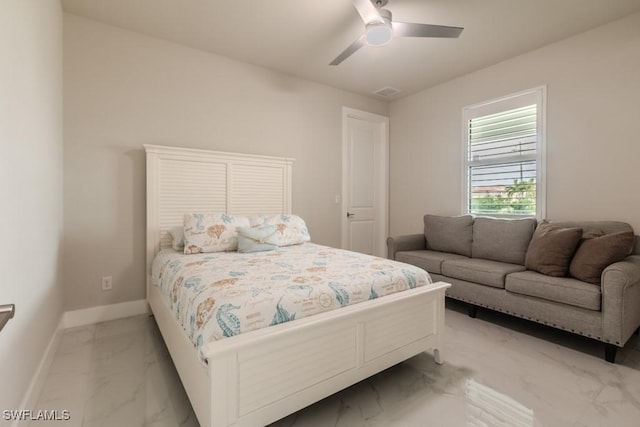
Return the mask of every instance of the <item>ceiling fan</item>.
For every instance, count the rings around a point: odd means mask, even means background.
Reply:
[[[383,7],[387,5],[388,0],[352,0],[354,6],[364,22],[365,26],[365,32],[330,63],[330,65],[338,65],[362,47],[366,45],[373,46],[380,46],[388,43],[394,37],[427,37],[450,38],[457,38],[464,29],[461,27],[455,27],[426,24],[397,22],[392,21],[392,16],[391,12]]]

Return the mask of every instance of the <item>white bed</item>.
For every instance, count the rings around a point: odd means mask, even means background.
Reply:
[[[147,298],[201,426],[257,426],[266,425],[421,352],[433,351],[435,362],[442,363],[442,335],[444,327],[444,292],[449,285],[441,282],[412,289],[323,313],[208,343],[204,354],[208,364],[201,363],[200,354],[174,316],[158,288],[151,283],[151,264],[158,251],[171,246],[169,228],[182,224],[182,214],[188,212],[225,212],[237,215],[291,213],[292,160],[288,159],[159,146],[145,145],[147,156]]]

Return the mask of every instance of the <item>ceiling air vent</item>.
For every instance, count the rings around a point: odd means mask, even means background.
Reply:
[[[392,87],[385,87],[373,92],[373,93],[378,96],[385,97],[390,97],[399,93],[401,91]]]

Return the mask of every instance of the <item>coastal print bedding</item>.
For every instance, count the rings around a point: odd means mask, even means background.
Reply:
[[[208,342],[332,310],[431,283],[431,278],[424,270],[404,263],[309,243],[279,248],[272,251],[251,253],[221,252],[187,255],[168,249],[161,250],[154,260],[152,270],[152,284],[159,287],[176,319],[198,350],[203,361],[203,350]]]

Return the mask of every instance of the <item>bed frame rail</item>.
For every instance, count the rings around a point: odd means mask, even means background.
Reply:
[[[207,348],[211,386],[211,422],[201,424],[213,427],[266,425],[426,350],[433,350],[436,363],[442,363],[442,331],[444,327],[444,293],[449,284],[440,282],[428,287],[422,287],[343,308],[337,311],[317,315],[250,333],[212,343]]]

